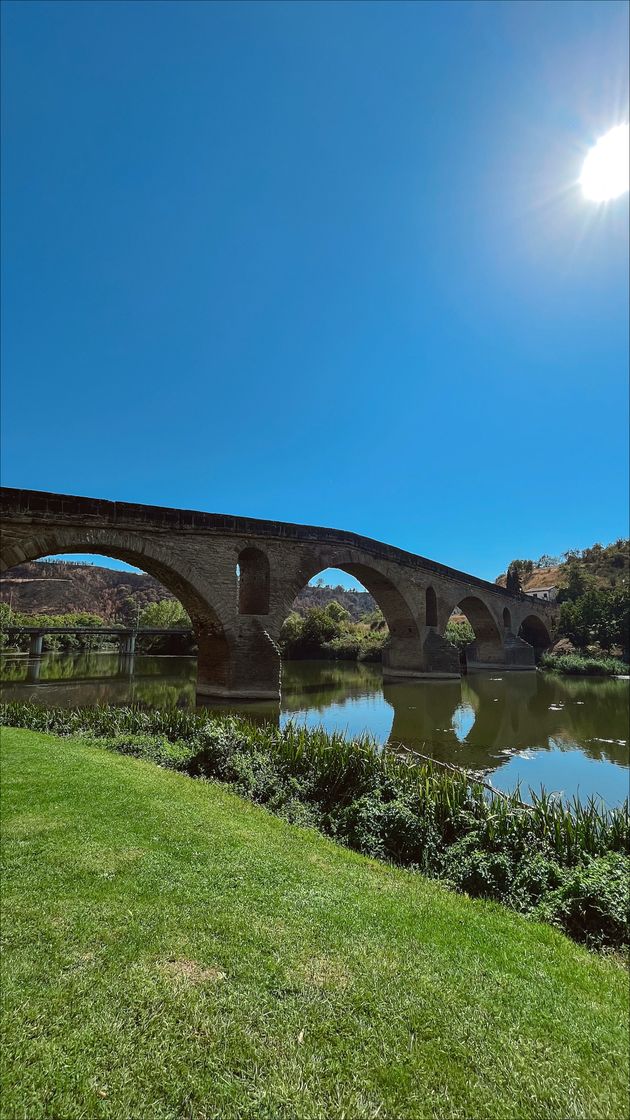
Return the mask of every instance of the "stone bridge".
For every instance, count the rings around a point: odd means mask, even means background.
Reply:
[[[277,645],[280,629],[300,589],[325,568],[339,568],[359,580],[372,595],[386,618],[390,637],[383,653],[383,674],[388,679],[460,676],[459,652],[444,638],[445,627],[455,607],[467,616],[477,636],[465,655],[468,669],[529,669],[535,667],[535,651],[551,643],[555,617],[553,608],[483,580],[397,548],[342,530],[8,488],[2,488],[0,499],[0,572],[20,563],[62,553],[96,553],[122,560],[153,575],[182,602],[192,621],[198,644],[197,696],[247,699],[280,697],[280,659]]]

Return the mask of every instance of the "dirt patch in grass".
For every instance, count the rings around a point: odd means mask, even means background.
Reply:
[[[226,974],[218,968],[205,968],[193,960],[184,958],[180,959],[171,959],[161,962],[160,967],[165,974],[177,981],[183,981],[193,984],[216,983],[226,979]]]
[[[344,967],[342,962],[331,957],[323,956],[314,956],[303,961],[297,971],[301,980],[310,986],[318,988],[344,990],[350,985],[351,981],[348,969]]]

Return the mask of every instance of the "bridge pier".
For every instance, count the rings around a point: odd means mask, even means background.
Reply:
[[[29,660],[27,667],[27,682],[32,683],[39,681],[41,676],[42,658],[40,657],[35,659]]]
[[[468,673],[473,672],[500,669],[504,671],[524,671],[536,669],[536,661],[534,648],[527,642],[511,633],[506,633],[501,643],[494,643],[474,641],[467,646],[465,651],[466,669]]]
[[[203,630],[197,629],[198,654],[197,665],[197,697],[200,702],[213,698],[229,700],[279,700],[281,667],[279,650],[259,619],[245,617],[234,625],[234,629],[224,635],[209,627]]]
[[[134,673],[135,661],[135,654],[126,652],[121,648],[119,652],[118,673],[120,676],[127,677],[132,677]]]
[[[441,679],[459,678],[461,674],[458,650],[439,633],[435,627],[425,627],[423,638],[403,638],[392,635],[382,654],[383,676],[385,680],[416,679],[430,678]]]
[[[119,645],[119,652],[121,656],[133,656],[135,653],[136,639],[137,635],[135,630],[130,632],[121,634]]]
[[[43,633],[34,633],[30,635],[29,650],[29,658],[41,658],[43,654]]]

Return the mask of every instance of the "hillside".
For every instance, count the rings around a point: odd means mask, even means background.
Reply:
[[[14,611],[30,614],[62,614],[83,611],[95,613],[107,621],[132,619],[138,610],[166,598],[174,598],[159,582],[149,575],[114,570],[94,565],[85,565],[69,562],[28,562],[13,568],[0,580],[0,602],[11,602]]]
[[[520,570],[523,591],[552,586],[561,587],[566,584],[569,565],[576,564],[589,576],[594,587],[608,589],[628,585],[630,574],[630,541],[622,538],[607,546],[596,544],[584,550],[571,550],[558,557],[542,556],[538,561],[526,560],[516,560],[512,561]],[[502,574],[494,581],[501,586],[506,586],[507,572]]]
[[[0,602],[10,602],[14,611],[29,614],[62,614],[83,611],[97,614],[107,621],[133,621],[139,611],[149,604],[174,597],[161,583],[148,574],[119,571],[99,566],[65,561],[40,561],[15,566],[0,581]],[[324,607],[334,598],[349,612],[353,621],[375,609],[375,602],[367,592],[349,591],[341,587],[309,586],[302,591],[294,603],[294,609],[301,613],[312,607]]]

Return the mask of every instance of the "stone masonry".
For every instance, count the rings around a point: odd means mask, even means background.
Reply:
[[[22,562],[63,553],[96,553],[120,559],[151,573],[183,603],[191,618],[198,641],[198,696],[243,699],[278,698],[280,693],[280,661],[277,644],[280,629],[298,592],[325,568],[339,568],[357,578],[375,598],[387,621],[390,637],[383,656],[383,673],[387,679],[460,676],[459,652],[443,636],[453,608],[458,607],[469,619],[477,637],[467,651],[468,671],[485,668],[520,669],[535,668],[535,649],[545,648],[553,639],[555,608],[435,562],[376,541],[340,530],[8,488],[2,488],[0,496],[0,572]]]

